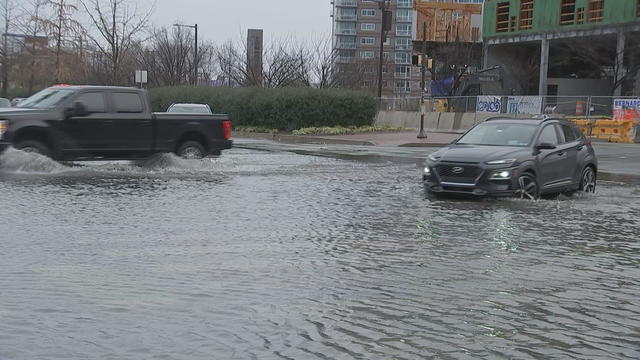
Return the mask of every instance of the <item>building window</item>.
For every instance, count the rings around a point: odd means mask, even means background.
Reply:
[[[401,36],[407,36],[411,35],[411,24],[403,23],[399,24],[396,24],[396,35]]]
[[[375,45],[375,38],[371,37],[362,37],[360,41],[361,44],[364,45]]]
[[[366,31],[374,31],[375,29],[375,24],[371,23],[361,23],[361,30]]]
[[[561,4],[560,21],[560,25],[573,25],[575,21],[575,15],[576,9],[575,4],[575,0],[562,0]]]
[[[411,8],[413,7],[412,0],[397,0],[397,7],[400,8]]]
[[[410,92],[410,82],[406,80],[399,80],[401,81],[396,81],[396,90],[399,92]]]
[[[361,16],[366,17],[374,17],[376,14],[376,10],[374,9],[362,9],[361,12]]]
[[[577,9],[576,22],[578,24],[583,24],[584,22],[585,15],[584,12],[584,8],[579,8]]]
[[[372,51],[363,51],[359,54],[361,54],[361,58],[366,59],[370,59],[374,57],[374,52]]]
[[[588,9],[588,22],[600,22],[603,20],[604,10],[604,0],[589,0]]]
[[[509,20],[510,2],[502,2],[497,4],[496,25],[496,32],[508,32],[509,26]]]
[[[396,38],[396,50],[411,50],[411,39],[409,38]]]
[[[411,64],[411,53],[400,52],[396,52],[395,57],[395,63],[398,64]]]
[[[407,9],[397,9],[396,11],[396,15],[397,21],[404,22],[409,22],[412,20],[411,17],[411,10]]]
[[[520,30],[527,30],[532,29],[533,19],[534,4],[534,0],[521,0],[520,17]]]

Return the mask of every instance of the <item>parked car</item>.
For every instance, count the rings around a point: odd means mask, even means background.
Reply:
[[[212,111],[208,104],[203,104],[179,103],[175,103],[170,106],[167,111],[169,113],[197,114],[212,114]]]
[[[9,99],[4,98],[0,98],[0,108],[4,108],[11,107],[11,103]]]
[[[11,106],[15,107],[16,106],[22,101],[26,98],[21,98],[17,97],[19,98],[13,98],[11,101]]]
[[[428,191],[434,193],[449,193],[497,196],[516,196],[526,199],[537,199],[543,194],[580,191],[595,192],[597,175],[597,159],[590,142],[573,123],[565,120],[544,117],[540,119],[520,119],[496,118],[477,125],[451,144],[431,154],[428,158],[424,168],[423,181]]]
[[[212,154],[220,154],[221,150],[231,148],[231,122],[226,114],[180,114],[152,113],[145,90],[123,87],[55,86],[44,90],[21,102],[17,107],[0,110],[0,152],[10,146],[26,151],[37,152],[58,160],[138,159],[162,152],[172,152],[186,158],[199,158]]]

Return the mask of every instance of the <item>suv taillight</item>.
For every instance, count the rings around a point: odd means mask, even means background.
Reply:
[[[223,128],[223,135],[225,140],[230,140],[232,136],[231,135],[231,121],[229,120],[224,120],[222,124]]]

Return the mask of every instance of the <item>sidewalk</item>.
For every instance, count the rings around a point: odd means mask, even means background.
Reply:
[[[417,139],[418,131],[411,132],[366,133],[350,135],[330,135],[302,136],[283,134],[251,133],[238,132],[233,134],[234,137],[272,140],[278,142],[295,144],[298,143],[321,144],[354,145],[382,146],[387,147],[440,147],[448,144],[453,140],[460,137],[462,135],[457,133],[433,132],[427,132],[427,139]]]

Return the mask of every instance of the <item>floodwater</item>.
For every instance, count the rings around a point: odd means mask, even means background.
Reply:
[[[36,155],[13,151],[0,156],[0,359],[464,359],[477,358],[640,359],[640,186],[601,181],[597,195],[535,201],[499,200],[429,199],[422,190],[419,166],[385,161],[369,162],[234,148],[217,159],[185,161],[166,154],[144,163],[109,163],[62,165]]]

